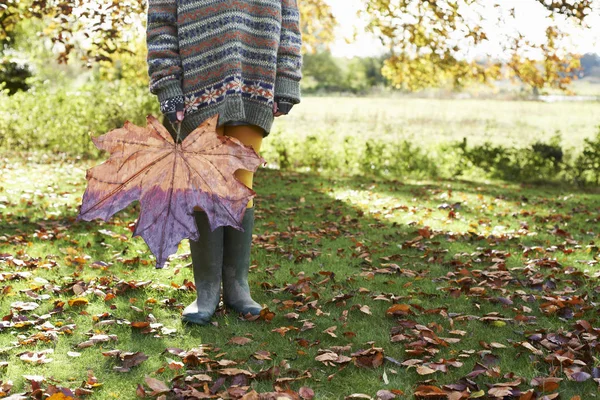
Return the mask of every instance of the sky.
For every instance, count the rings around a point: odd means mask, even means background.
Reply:
[[[545,36],[545,29],[550,22],[544,15],[543,7],[534,0],[498,0],[500,7],[496,9],[489,7],[483,13],[489,19],[486,25],[486,31],[490,33],[491,41],[476,50],[471,49],[467,57],[475,57],[489,54],[495,57],[502,57],[502,51],[497,44],[504,33],[522,32],[529,39],[536,41],[543,41]],[[332,7],[332,12],[337,19],[339,24],[336,30],[336,39],[331,48],[332,55],[339,57],[366,56],[374,56],[382,53],[386,50],[378,39],[372,35],[364,33],[365,22],[359,20],[356,13],[365,0],[325,0]],[[563,19],[560,24],[571,36],[566,46],[578,53],[596,52],[600,54],[600,29],[583,29]],[[515,19],[513,23],[502,29],[498,28],[495,22],[495,13],[500,12],[507,15],[509,10],[515,7]],[[600,26],[600,0],[596,4],[597,8],[589,18],[589,24],[596,27]],[[350,38],[356,26],[359,30],[358,40],[350,44],[346,43],[345,38]]]

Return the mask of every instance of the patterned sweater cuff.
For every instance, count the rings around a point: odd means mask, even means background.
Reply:
[[[163,103],[167,100],[174,98],[179,98],[183,99],[183,92],[181,86],[180,81],[176,79],[172,79],[166,83],[156,90],[157,97],[159,102]]]
[[[277,75],[275,83],[275,96],[289,99],[293,100],[294,104],[300,103],[301,94],[299,81],[292,79],[288,78],[284,76]]]

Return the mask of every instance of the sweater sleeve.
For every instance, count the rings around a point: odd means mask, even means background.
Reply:
[[[177,98],[178,102],[183,102],[183,96],[181,84],[183,72],[179,52],[177,18],[177,0],[149,0],[147,19],[147,32],[146,36],[148,53],[147,59],[149,80],[149,91],[157,96],[158,100],[162,103],[169,99]]]
[[[302,57],[301,53],[302,39],[300,28],[300,15],[296,0],[281,0],[282,6],[282,25],[277,58],[277,66],[275,86],[275,97],[283,97],[291,99],[296,103],[300,103],[300,81],[302,78]]]

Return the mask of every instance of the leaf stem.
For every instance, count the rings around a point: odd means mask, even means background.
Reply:
[[[181,121],[177,122],[177,133],[176,144],[180,143],[180,139],[181,125]]]

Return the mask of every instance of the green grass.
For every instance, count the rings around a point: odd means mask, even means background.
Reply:
[[[488,391],[486,384],[515,380],[508,373],[523,377],[522,390],[528,390],[531,378],[550,375],[550,365],[519,345],[533,331],[570,331],[576,320],[585,319],[597,327],[598,261],[600,194],[566,187],[529,187],[499,182],[443,181],[382,181],[359,177],[341,177],[263,169],[255,176],[256,233],[252,255],[251,285],[254,298],[277,314],[272,321],[247,322],[220,308],[214,319],[218,326],[188,327],[180,323],[181,310],[194,299],[194,292],[182,288],[192,278],[188,246],[185,240],[168,268],[157,271],[142,238],[130,238],[129,226],[139,211],[137,202],[107,222],[73,222],[85,187],[85,170],[93,164],[68,160],[3,158],[0,185],[0,273],[31,272],[30,278],[0,281],[2,317],[8,321],[13,301],[36,301],[38,309],[21,313],[29,318],[52,311],[55,301],[77,298],[72,288],[77,283],[90,289],[87,305],[71,307],[66,303],[62,312],[43,318],[55,326],[76,324],[71,333],[58,333],[57,340],[13,347],[15,343],[40,331],[41,319],[33,326],[0,330],[0,360],[9,364],[0,368],[0,381],[13,380],[12,394],[29,390],[23,375],[39,375],[56,380],[56,385],[77,388],[91,370],[100,383],[89,399],[132,399],[147,375],[166,382],[185,371],[168,369],[169,359],[180,361],[177,356],[163,352],[168,346],[187,350],[208,344],[212,370],[217,359],[235,360],[238,367],[256,372],[278,365],[287,377],[309,370],[312,378],[289,383],[294,392],[304,385],[314,389],[317,399],[340,399],[353,393],[364,393],[374,397],[379,389],[401,389],[409,399],[420,380],[435,379],[435,385],[454,383],[471,371],[483,351],[482,342],[504,344],[507,348],[491,350],[499,359],[500,378],[481,376],[474,378],[481,390]],[[430,360],[457,358],[465,365],[424,377],[387,359],[380,368],[359,368],[351,363],[341,370],[315,361],[317,350],[350,344],[352,352],[374,346],[383,348],[385,356],[401,361],[424,357],[407,354],[407,343],[391,343],[391,330],[401,321],[385,314],[393,302],[412,305],[413,314],[405,318],[430,327],[441,337],[461,337],[460,343],[429,348],[439,350]],[[539,306],[558,294],[567,297],[580,294],[588,308],[572,319],[542,313]],[[112,349],[144,352],[150,358],[126,373],[114,372],[115,360],[100,353]],[[560,370],[556,373],[565,380],[560,385],[561,398],[568,399],[577,394],[596,398],[596,384],[589,380],[583,383],[569,382]],[[122,321],[144,321],[150,314],[165,327],[175,329],[173,334],[143,334]],[[53,348],[52,363],[31,366],[16,355],[27,350]],[[511,319],[520,314],[536,316],[534,324],[514,321],[496,326],[467,316],[481,317],[493,311]],[[506,258],[506,269],[514,279],[490,286],[477,272],[498,272],[497,257]],[[77,350],[77,346],[92,333],[115,334],[119,340]],[[304,319],[313,322],[317,327],[303,332],[291,330],[284,336],[271,330],[285,326],[301,327]],[[261,393],[275,390],[274,380],[250,380],[250,386]],[[93,316],[107,311],[119,324],[95,327]],[[525,269],[528,262],[545,257],[559,261],[560,268],[531,265],[529,272]],[[485,288],[485,294],[460,289],[457,279],[468,276],[475,280],[469,288]],[[377,273],[377,269],[390,264],[420,275]],[[226,344],[231,337],[248,335],[254,341],[244,346]],[[269,350],[273,361],[258,361],[250,356],[258,350]],[[557,286],[546,290],[527,284],[532,277]],[[130,288],[119,280],[130,282],[152,280],[148,286]],[[106,301],[92,291],[117,292],[116,298]],[[427,231],[433,235],[410,248],[411,241]],[[497,297],[510,297],[515,304],[508,306],[490,300]],[[295,311],[301,315],[297,321],[285,319],[284,314]],[[302,109],[287,121],[303,123]],[[336,303],[329,300],[345,293],[353,297]],[[326,109],[320,109],[315,118],[331,119]],[[293,286],[308,277],[306,292]],[[358,311],[358,305],[369,305],[371,316]],[[337,339],[322,332],[335,325]],[[317,100],[307,102],[305,109],[317,110]],[[338,114],[347,100],[341,98],[335,105]],[[319,310],[300,308],[312,300]],[[448,333],[451,329],[467,331],[462,337]],[[397,112],[407,118],[410,113],[400,107],[395,103]],[[453,218],[445,205],[457,204]],[[376,112],[378,101],[361,113]],[[323,272],[334,272],[334,279],[320,284],[328,275]],[[105,269],[92,268],[99,261],[109,264]],[[509,252],[510,256],[486,253],[492,250]],[[68,357],[67,351],[80,351],[81,357]],[[570,238],[557,234],[556,227],[570,234]],[[297,339],[305,339],[310,345],[303,348]],[[418,110],[419,101],[411,101],[412,110]],[[110,229],[115,237],[98,232]],[[424,312],[445,307],[445,312]],[[540,246],[526,254],[526,247]],[[361,100],[351,100],[357,109]]]
[[[548,103],[527,101],[426,99],[414,98],[393,98],[311,97],[307,96],[288,116],[276,118],[272,134],[283,137],[304,137],[310,135],[329,135],[333,141],[348,136],[379,139],[410,139],[420,147],[446,141],[459,141],[466,137],[469,143],[480,144],[487,141],[508,146],[525,146],[537,140],[547,140],[558,131],[562,134],[562,145],[578,148],[584,139],[594,135],[600,122],[600,102],[576,102]],[[264,147],[270,146],[267,140]]]

